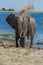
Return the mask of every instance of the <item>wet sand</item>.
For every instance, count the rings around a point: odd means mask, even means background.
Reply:
[[[16,48],[15,45],[15,41],[6,39],[7,40],[3,39],[0,39],[0,65],[43,65],[43,49],[31,48],[28,47],[30,46],[25,45],[25,48],[20,48],[22,47]]]

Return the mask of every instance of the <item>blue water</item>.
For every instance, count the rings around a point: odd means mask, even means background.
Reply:
[[[32,44],[36,47],[38,47],[43,48],[43,44],[42,46],[40,45],[35,45],[35,42],[36,44],[38,40],[43,40],[43,13],[33,13],[35,14],[32,13],[28,15],[31,15],[34,19],[35,17],[36,23],[36,32],[34,38],[34,44]],[[6,33],[15,34],[15,30],[10,27],[7,23],[6,20],[7,16],[13,13],[14,14],[18,14],[14,12],[5,12],[1,13],[0,11],[0,34]],[[29,42],[29,39],[28,41],[26,37],[26,42]],[[1,36],[0,36],[1,39],[3,37]],[[11,36],[10,38],[12,38]]]

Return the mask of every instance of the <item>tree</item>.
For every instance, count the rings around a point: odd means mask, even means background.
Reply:
[[[1,9],[5,11],[7,9],[3,8]]]
[[[14,9],[11,10],[14,11]]]
[[[10,9],[7,11],[14,11],[14,9]]]
[[[7,10],[10,11],[11,11],[11,9]]]

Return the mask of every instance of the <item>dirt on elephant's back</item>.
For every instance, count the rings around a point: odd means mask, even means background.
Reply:
[[[43,49],[31,48],[28,47],[30,46],[25,45],[25,48],[20,48],[22,47],[16,48],[15,45],[15,41],[11,40],[6,40],[8,39],[4,40],[6,39],[0,39],[0,65],[43,65]],[[2,45],[2,46],[1,47],[1,45]],[[12,45],[12,46],[11,47],[11,45]]]

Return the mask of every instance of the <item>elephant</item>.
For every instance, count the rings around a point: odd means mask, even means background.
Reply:
[[[19,44],[20,42],[21,47],[24,47],[25,45],[25,38],[27,35],[28,40],[30,36],[30,49],[32,47],[34,35],[36,31],[36,26],[35,19],[33,17],[29,16],[23,17],[19,15],[18,16],[14,14],[10,14],[6,19],[6,21],[14,30],[15,28],[16,36],[16,47],[19,47],[18,43]]]

